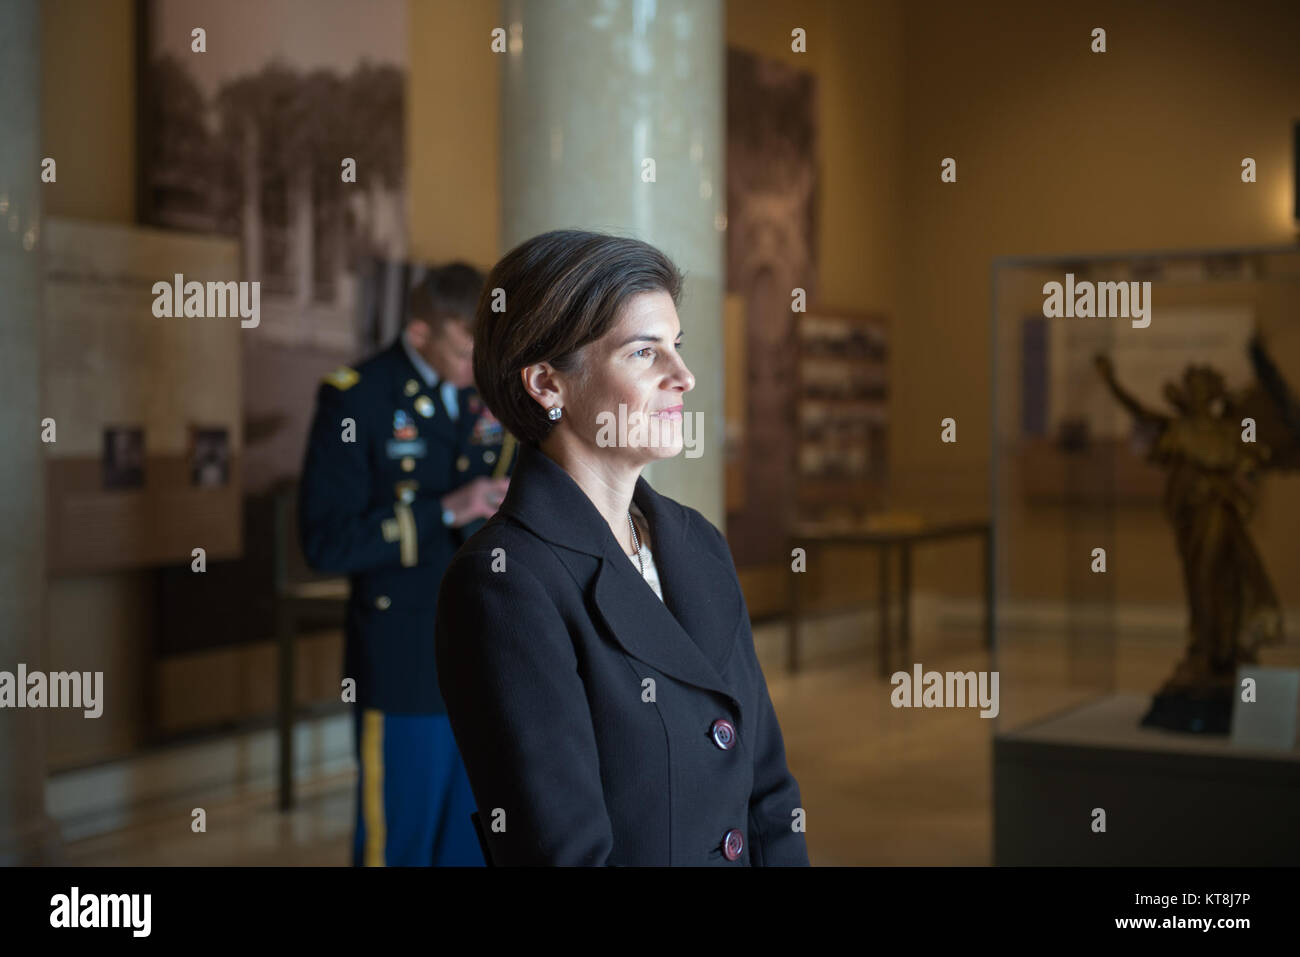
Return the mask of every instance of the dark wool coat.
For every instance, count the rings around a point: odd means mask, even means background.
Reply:
[[[590,499],[563,469],[537,448],[521,446],[507,498],[496,515],[457,552],[438,595],[436,647],[440,687],[475,795],[486,844],[494,864],[681,865],[808,865],[799,788],[786,763],[782,736],[754,649],[749,617],[729,549],[721,533],[698,512],[656,493],[642,476],[633,497],[646,518],[666,605],[641,576]]]

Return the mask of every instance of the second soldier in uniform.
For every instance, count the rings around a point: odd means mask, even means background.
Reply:
[[[346,619],[345,676],[356,681],[356,729],[359,775],[354,865],[482,865],[483,859],[470,819],[474,800],[448,723],[437,680],[434,641],[436,598],[443,573],[464,538],[495,512],[505,493],[515,443],[479,399],[472,373],[473,320],[484,277],[470,265],[456,263],[437,271],[412,292],[405,329],[389,347],[353,368],[343,367],[328,375],[319,389],[300,490],[300,526],[304,553],[314,569],[349,575],[351,587]]]

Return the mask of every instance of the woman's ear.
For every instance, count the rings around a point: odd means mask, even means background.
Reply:
[[[564,404],[564,390],[553,367],[549,363],[543,362],[524,367],[520,373],[523,386],[526,392],[545,409]]]

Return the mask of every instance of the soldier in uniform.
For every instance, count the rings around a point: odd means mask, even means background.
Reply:
[[[474,808],[469,783],[448,722],[437,679],[434,638],[436,600],[442,575],[462,541],[497,510],[507,486],[516,443],[481,401],[473,384],[472,359],[474,314],[484,279],[474,267],[458,262],[437,271],[411,293],[405,329],[388,348],[354,367],[337,368],[320,386],[302,476],[299,504],[302,547],[309,564],[321,571],[348,575],[352,586],[346,615],[345,678],[355,679],[355,723],[359,773],[353,865],[483,865],[483,859],[470,817]]]

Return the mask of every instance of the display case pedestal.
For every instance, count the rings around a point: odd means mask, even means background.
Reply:
[[[1142,726],[1188,733],[1200,733],[1214,735],[1226,735],[1230,732],[1233,695],[1233,687],[1201,691],[1178,690],[1162,691],[1155,695],[1149,709],[1142,720]]]
[[[1201,866],[1295,866],[1300,859],[1300,750],[1271,751],[1241,749],[1219,735],[1188,734],[1145,727],[1140,724],[1152,701],[1149,695],[1116,693],[1014,731],[994,734],[994,864],[1001,866],[1054,865]],[[1105,811],[1105,832],[1093,831],[1097,807]]]

